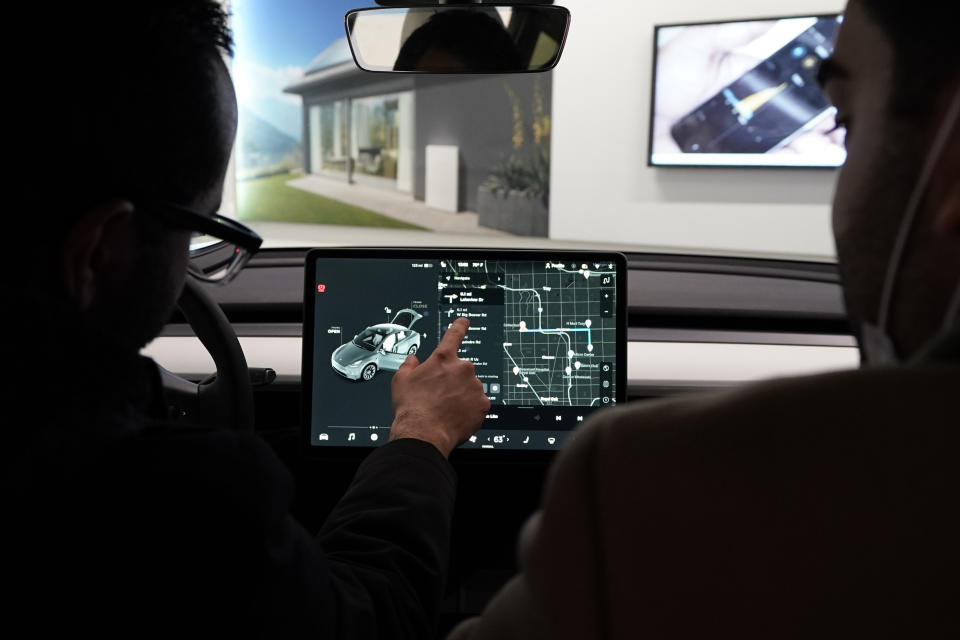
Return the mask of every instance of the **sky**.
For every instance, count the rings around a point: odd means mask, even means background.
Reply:
[[[235,49],[233,64],[234,80],[241,109],[251,113],[298,140],[303,133],[300,96],[284,94],[281,89],[302,76],[309,62],[336,40],[345,36],[344,15],[351,9],[376,6],[374,0],[233,0],[231,4]]]

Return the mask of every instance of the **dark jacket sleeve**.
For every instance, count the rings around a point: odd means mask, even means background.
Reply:
[[[316,537],[311,536],[285,512],[293,493],[281,485],[281,501],[267,505],[262,575],[252,606],[264,612],[258,621],[269,637],[302,637],[317,629],[319,637],[358,640],[378,638],[420,639],[433,637],[446,573],[456,479],[452,467],[432,445],[415,439],[400,439],[374,450],[359,467],[354,480]],[[260,495],[266,499],[274,489]]]
[[[371,453],[359,469],[352,484],[321,530],[318,540],[328,564],[337,604],[336,637],[349,638],[432,638],[444,586],[455,492],[454,470],[433,445],[414,439],[401,439],[389,443]]]
[[[400,439],[374,450],[360,466],[353,482],[317,537],[310,534],[288,514],[293,498],[293,479],[266,444],[257,438],[222,432],[147,439],[134,446],[143,455],[133,455],[127,446],[122,469],[112,468],[110,477],[152,477],[154,481],[128,484],[152,488],[128,500],[139,506],[125,513],[124,526],[146,535],[131,534],[130,557],[146,558],[135,565],[117,564],[115,584],[133,584],[150,575],[149,598],[138,596],[125,604],[128,613],[141,612],[155,619],[154,629],[182,628],[177,621],[189,617],[195,632],[232,633],[235,637],[379,638],[429,638],[435,634],[435,622],[444,585],[456,481],[452,467],[432,445],[416,440]],[[162,601],[168,617],[159,617],[152,602]],[[155,551],[144,555],[143,546]]]

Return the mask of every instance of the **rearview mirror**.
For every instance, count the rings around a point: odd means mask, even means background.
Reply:
[[[408,73],[516,73],[539,72],[551,69],[558,63],[565,41],[570,19],[569,11],[563,7],[541,6],[444,5],[380,9],[376,8],[351,11],[346,16],[346,27],[350,46],[357,66],[366,71]]]

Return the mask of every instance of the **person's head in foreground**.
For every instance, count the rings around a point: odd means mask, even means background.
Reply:
[[[20,170],[14,189],[24,218],[16,223],[18,243],[34,251],[31,269],[20,269],[5,281],[60,303],[112,337],[122,349],[135,351],[155,336],[167,320],[184,281],[190,239],[197,216],[181,211],[186,209],[208,219],[217,212],[236,128],[237,110],[232,84],[223,58],[231,53],[232,42],[223,6],[215,0],[175,0],[145,3],[110,1],[18,8],[13,19],[20,29],[38,34],[16,70],[15,140]]]
[[[833,55],[821,68],[821,82],[837,111],[837,123],[846,128],[847,159],[838,179],[834,205],[834,230],[849,315],[861,332],[861,343],[869,361],[879,363],[917,358],[956,329],[960,299],[960,124],[957,119],[960,102],[960,54],[953,34],[960,11],[955,3],[907,3],[896,0],[850,0]]]
[[[540,511],[523,527],[517,556],[521,571],[491,602],[482,617],[462,623],[450,640],[482,640],[505,637],[604,638],[695,638],[712,636],[754,638],[955,637],[958,620],[956,594],[958,521],[956,517],[958,422],[953,394],[960,388],[957,312],[960,271],[960,60],[955,42],[957,3],[850,0],[832,59],[824,63],[820,76],[847,132],[848,159],[838,178],[834,222],[840,265],[851,318],[873,342],[865,349],[873,362],[911,361],[910,366],[880,367],[766,381],[704,396],[634,404],[598,414],[564,447],[548,478]]]

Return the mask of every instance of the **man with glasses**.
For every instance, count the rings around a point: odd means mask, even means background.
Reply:
[[[7,24],[37,36],[15,51],[7,38],[8,86],[17,91],[8,120],[8,157],[17,163],[8,191],[14,195],[2,283],[7,321],[3,339],[5,405],[3,566],[5,627],[38,637],[90,633],[98,637],[430,637],[443,590],[455,479],[445,456],[478,428],[490,404],[468,364],[456,358],[466,321],[455,322],[431,358],[419,365],[412,356],[395,376],[396,415],[389,443],[370,454],[318,537],[312,537],[288,515],[293,498],[292,478],[265,444],[254,436],[229,431],[167,424],[158,368],[138,353],[166,324],[187,276],[224,283],[234,276],[262,241],[241,224],[217,215],[238,116],[233,90],[222,56],[232,48],[223,10],[216,0],[106,1],[11,9]]]

